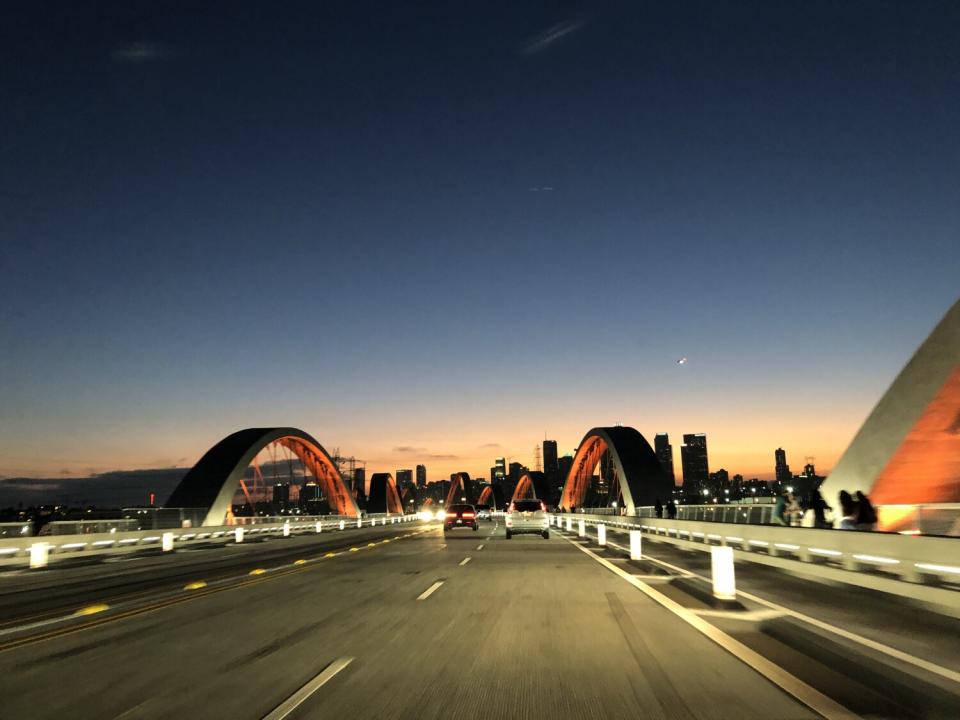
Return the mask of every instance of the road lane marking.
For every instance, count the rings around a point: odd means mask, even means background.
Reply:
[[[207,586],[207,583],[204,581],[194,581],[184,586],[183,590],[194,590],[201,589]]]
[[[484,545],[483,544],[479,544],[476,549],[478,550],[478,551],[483,549]]]
[[[267,572],[266,571],[266,570],[262,568],[258,568],[251,570],[248,574],[252,576],[261,575]]]
[[[416,598],[418,602],[419,601],[425,600],[444,584],[444,581],[437,581],[426,590],[422,594]]]
[[[563,539],[586,554],[600,564],[635,587],[653,600],[707,637],[736,658],[828,720],[858,720],[859,716],[783,669],[771,661],[655,589],[584,546],[564,536]]]
[[[468,556],[458,564],[461,566],[464,566],[471,561],[471,557]]]
[[[319,674],[303,686],[264,718],[264,720],[283,720],[316,691],[349,665],[353,661],[353,657],[344,657],[336,660],[329,665]]]
[[[72,614],[75,616],[86,616],[104,612],[110,609],[110,606],[104,603],[99,603],[83,607],[77,610]]]
[[[292,564],[297,565],[302,565],[307,563],[307,560],[303,559],[298,559]]]

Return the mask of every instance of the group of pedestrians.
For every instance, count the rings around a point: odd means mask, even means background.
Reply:
[[[676,519],[677,513],[677,506],[673,499],[670,499],[666,505],[667,519]],[[654,507],[656,518],[663,518],[664,514],[664,506],[659,498],[657,498]]]
[[[869,499],[863,492],[857,491],[852,495],[845,490],[839,492],[839,501],[841,514],[839,528],[843,530],[875,530],[877,523],[876,511]],[[774,510],[773,523],[780,525],[799,525],[804,512],[793,492],[786,491],[778,497]],[[834,521],[830,515],[833,511],[818,489],[813,489],[810,494],[806,508],[813,513],[814,528],[829,529],[834,528]]]

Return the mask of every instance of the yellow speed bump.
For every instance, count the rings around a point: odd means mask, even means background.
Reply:
[[[251,570],[248,575],[254,576],[263,574],[267,571],[266,570],[261,568],[256,568],[258,569]]]
[[[87,606],[79,609],[74,612],[74,616],[86,616],[95,614],[109,610],[110,606],[107,604],[101,603]]]

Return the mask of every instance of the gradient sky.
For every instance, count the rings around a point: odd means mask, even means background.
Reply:
[[[142,3],[21,2],[5,8],[0,48],[0,475],[74,475],[116,469],[190,465],[219,438],[243,426],[294,425],[383,471],[426,463],[432,480],[459,469],[483,476],[498,454],[533,464],[533,446],[547,434],[568,453],[591,426],[624,422],[646,434],[707,432],[712,468],[770,477],[775,447],[784,446],[796,471],[808,454],[828,470],[901,367],[960,292],[960,5],[955,2],[853,2],[371,3],[352,1],[315,3]]]

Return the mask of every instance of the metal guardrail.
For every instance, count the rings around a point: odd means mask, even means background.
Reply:
[[[960,616],[960,540],[948,537],[904,535],[895,533],[864,532],[762,525],[742,525],[736,529],[707,521],[632,518],[574,513],[551,515],[551,525],[578,532],[581,520],[585,526],[638,531],[660,542],[665,542],[689,549],[709,551],[712,546],[731,546],[738,560],[760,563],[819,577],[910,597],[946,608],[951,615]]]
[[[179,546],[218,543],[242,542],[246,539],[274,535],[286,536],[354,529],[416,521],[418,516],[378,514],[357,518],[331,516],[284,518],[279,522],[259,522],[267,518],[256,518],[257,523],[212,527],[184,528],[163,531],[153,530],[137,530],[131,531],[115,530],[106,532],[34,537],[0,537],[0,565],[28,565],[33,568],[45,567],[51,560],[73,557],[123,553],[152,548],[169,551]]]

